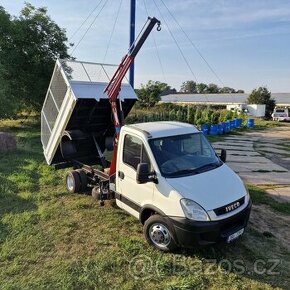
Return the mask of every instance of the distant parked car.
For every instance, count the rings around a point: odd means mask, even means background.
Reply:
[[[275,108],[271,116],[274,121],[290,121],[289,110],[288,108]]]

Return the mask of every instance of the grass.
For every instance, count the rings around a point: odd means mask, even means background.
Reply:
[[[290,282],[289,270],[290,254],[273,238],[262,235],[249,226],[242,238],[231,245],[222,245],[192,250],[183,249],[173,254],[164,254],[147,245],[143,237],[142,228],[138,221],[121,210],[108,205],[101,207],[88,196],[82,195],[71,195],[66,192],[64,185],[65,170],[56,171],[45,164],[41,147],[38,121],[34,119],[24,119],[13,121],[0,121],[0,131],[7,131],[17,136],[18,150],[10,153],[0,153],[0,289],[151,289],[271,289],[278,287],[286,289]],[[281,211],[282,205],[277,205],[260,191],[254,188],[250,188],[254,203],[265,203]],[[258,259],[265,261],[265,269],[269,271],[273,258],[281,262],[275,269],[281,274],[259,273],[255,271],[255,264]],[[289,215],[289,208],[281,212]]]
[[[254,129],[257,130],[261,130],[283,126],[283,124],[281,122],[269,120],[264,120],[259,118],[255,118],[255,124]]]
[[[273,198],[264,191],[264,190],[257,187],[253,185],[249,185],[247,186],[250,192],[251,197],[254,203],[259,204],[264,204],[269,206],[276,211],[286,214],[290,215],[290,203],[282,202],[280,202]]]

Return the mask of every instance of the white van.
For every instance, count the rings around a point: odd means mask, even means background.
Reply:
[[[280,108],[276,107],[273,112],[271,116],[272,116],[273,121],[290,121],[289,111],[288,108]]]
[[[225,153],[220,159],[202,133],[194,125],[176,122],[152,122],[123,126],[120,135],[117,158],[117,174],[114,186],[116,201],[117,205],[140,220],[144,227],[144,233],[148,242],[157,248],[164,251],[173,251],[177,246],[188,247],[211,244],[221,241],[230,242],[242,235],[247,224],[251,208],[251,202],[249,194],[242,181],[225,163]]]

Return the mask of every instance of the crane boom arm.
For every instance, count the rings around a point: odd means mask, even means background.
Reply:
[[[123,120],[119,116],[117,105],[117,100],[121,86],[122,81],[129,69],[140,49],[146,40],[156,23],[158,25],[156,30],[161,31],[160,21],[154,17],[152,18],[148,17],[148,20],[143,29],[135,41],[130,48],[128,53],[124,56],[120,64],[117,69],[104,91],[104,93],[107,93],[111,106],[114,124],[115,130],[114,146],[113,151],[110,169],[110,176],[112,176],[116,171],[117,149],[120,130],[123,124],[122,125]]]
[[[119,93],[120,86],[122,81],[129,69],[140,49],[146,40],[156,23],[158,24],[157,30],[159,31],[160,29],[160,21],[154,17],[152,18],[149,17],[148,20],[147,25],[144,29],[143,33],[141,34],[140,32],[139,36],[132,45],[129,50],[128,54],[125,55],[122,60],[116,71],[108,84],[103,92],[107,92],[110,101],[114,101],[117,97]]]

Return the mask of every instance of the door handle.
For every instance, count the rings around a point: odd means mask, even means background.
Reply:
[[[124,179],[125,175],[124,176],[124,172],[120,171],[118,171],[118,176],[120,179]]]

